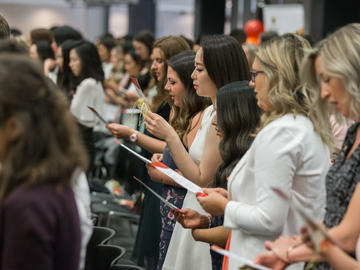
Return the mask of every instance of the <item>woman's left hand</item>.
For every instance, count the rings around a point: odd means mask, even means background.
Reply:
[[[217,189],[209,188],[203,188],[204,193],[208,194],[206,195],[208,196],[197,196],[197,199],[205,211],[211,214],[212,215],[222,215],[224,214],[227,203],[229,202],[228,199],[223,196]]]
[[[265,247],[275,253],[277,257],[286,262],[288,261],[287,254],[289,247],[294,247],[302,243],[301,238],[298,236],[279,236],[274,242],[266,241],[265,242]]]
[[[149,132],[158,138],[162,139],[167,141],[171,136],[177,136],[177,134],[175,131],[166,120],[159,115],[155,113],[151,113],[150,111],[146,113],[145,118],[144,117],[146,127]]]

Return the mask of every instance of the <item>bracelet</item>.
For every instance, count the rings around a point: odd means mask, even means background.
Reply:
[[[328,251],[329,247],[331,244],[332,243],[325,238],[324,240],[320,242],[319,247],[320,254],[326,254]]]
[[[209,225],[208,228],[211,228],[211,219],[212,217],[209,213],[207,216],[209,221]]]
[[[293,263],[292,262],[290,258],[290,252],[293,250],[294,246],[292,245],[288,247],[286,251],[286,262],[289,264]]]

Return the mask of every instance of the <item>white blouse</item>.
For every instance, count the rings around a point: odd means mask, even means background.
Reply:
[[[193,240],[191,229],[184,229],[181,224],[177,222],[174,229],[170,242],[163,266],[162,270],[206,270],[211,269],[211,264],[210,247],[208,243]],[[213,110],[213,105],[212,105],[205,109],[200,128],[197,133],[189,150],[189,155],[196,164],[199,164],[202,156],[206,141],[207,135],[209,131],[213,117],[215,116],[215,112]],[[206,214],[197,200],[195,194],[187,192],[181,209],[190,208],[202,214]]]
[[[290,235],[299,233],[300,228],[304,223],[300,216],[291,210],[286,202],[273,192],[270,187],[279,188],[300,205],[316,220],[322,220],[325,210],[325,177],[330,165],[330,155],[328,147],[323,143],[319,135],[315,132],[311,122],[307,117],[297,115],[295,119],[292,115],[288,114],[270,123],[259,132],[249,150],[234,168],[229,178],[228,187],[230,201],[227,205],[225,211],[224,226],[232,230],[230,246],[230,251],[251,260],[257,255],[265,252],[264,241],[269,240],[274,240],[281,235]],[[229,269],[238,269],[239,265],[236,261],[229,259]]]
[[[77,119],[79,123],[85,126],[90,127],[94,127],[100,124],[100,121],[90,109],[86,106],[91,106],[102,116],[104,112],[104,92],[103,87],[101,82],[97,82],[94,78],[85,78],[78,86],[71,102],[70,110]]]

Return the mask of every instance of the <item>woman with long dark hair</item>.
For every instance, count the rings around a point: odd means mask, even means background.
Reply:
[[[66,99],[48,80],[37,65],[25,57],[13,55],[1,55],[0,60],[0,160],[1,164],[0,173],[0,198],[1,224],[0,235],[1,241],[0,254],[1,269],[29,270],[27,269],[50,270],[62,269],[79,270],[79,264],[81,244],[81,234],[78,214],[73,189],[76,180],[72,175],[77,168],[86,169],[86,158],[85,151],[80,142],[78,130],[74,117],[69,111]]]
[[[145,194],[141,211],[141,218],[136,241],[133,253],[133,258],[141,265],[146,265],[147,269],[155,269],[158,261],[159,249],[159,239],[161,227],[160,222],[160,216],[159,212],[154,212],[154,209],[159,209],[160,205],[158,199],[153,197],[154,196],[145,190]],[[168,120],[170,114],[169,95],[165,88],[167,77],[167,66],[166,61],[176,54],[189,49],[189,47],[185,40],[177,36],[167,36],[157,40],[154,45],[151,57],[152,61],[151,70],[157,82],[157,93],[153,99],[151,110],[162,116],[163,118]],[[162,153],[166,145],[163,140],[154,138],[147,130],[143,133],[123,125],[113,123],[106,126],[115,137],[128,139],[136,144],[144,148],[142,153],[146,158],[151,158],[152,153]],[[144,180],[154,189],[161,194],[163,186],[161,183],[156,183],[151,181],[146,171],[144,171]]]
[[[93,128],[100,123],[98,119],[89,109],[88,106],[92,107],[101,114],[103,113],[104,99],[104,92],[103,88],[104,74],[99,56],[95,45],[87,41],[83,41],[75,44],[70,51],[70,60],[69,65],[74,76],[75,77],[73,81],[76,90],[71,103],[70,109],[71,111],[77,119],[82,132],[84,141],[87,148],[90,159],[90,170],[94,157],[94,149]]]
[[[195,52],[191,51],[186,51],[176,55],[167,61],[168,68],[167,75],[167,81],[165,88],[169,93],[172,103],[169,123],[174,128],[181,139],[185,147],[189,149],[193,141],[200,126],[201,121],[201,117],[205,108],[209,106],[210,102],[208,98],[199,97],[193,87],[192,80],[190,76],[193,70]],[[168,177],[161,173],[151,166],[147,166],[149,174],[152,180],[163,183],[163,187],[162,196],[181,209],[186,192],[187,191],[176,184]],[[156,269],[162,269],[162,267],[171,237],[176,221],[175,217],[170,210],[170,208],[162,203],[160,203],[161,222],[160,247],[159,261]],[[162,155],[156,154],[152,157],[154,161],[161,161],[170,168],[176,169],[176,166],[167,147],[166,147]]]
[[[217,116],[216,127],[217,133],[221,138],[219,145],[219,150],[222,160],[222,162],[216,171],[214,187],[226,188],[227,181],[226,180],[235,166],[249,148],[255,136],[255,132],[260,120],[261,111],[257,105],[253,89],[249,85],[248,81],[238,81],[226,85],[219,89],[217,96]],[[193,210],[188,208],[180,211],[181,214],[177,216],[180,223],[186,228],[191,228],[193,237],[198,241],[214,244],[224,247],[230,230],[223,228],[223,215],[219,216],[214,216],[210,219],[205,215],[201,215]],[[217,269],[221,269],[222,261],[222,257],[211,251],[212,258],[213,270]]]
[[[242,80],[249,80],[250,74],[246,57],[240,45],[234,38],[223,35],[215,35],[203,39],[201,48],[197,53],[195,59],[195,69],[192,74],[193,84],[198,96],[209,97],[213,103],[205,110],[201,120],[201,127],[197,133],[189,152],[185,149],[180,139],[173,128],[165,120],[153,113],[148,113],[145,119],[146,125],[148,130],[157,137],[165,139],[177,167],[183,173],[185,177],[202,187],[206,187],[212,184],[217,167],[221,164],[221,159],[218,148],[219,142],[214,126],[210,126],[215,116],[216,104],[216,95],[219,88],[231,82]],[[211,263],[209,245],[199,242],[195,242],[191,234],[191,231],[183,229],[179,223],[175,227],[164,264],[164,269],[210,269]],[[188,192],[184,200],[183,208],[193,208],[199,212],[204,213],[196,199],[195,194]],[[177,249],[179,245],[183,246],[181,250]],[[198,260],[198,264],[193,263]]]

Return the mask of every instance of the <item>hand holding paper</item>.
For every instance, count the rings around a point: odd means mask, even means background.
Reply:
[[[228,202],[228,199],[224,197],[221,193],[216,190],[218,189],[210,188],[205,188],[204,187],[203,192],[208,195],[204,197],[202,196],[197,196],[197,199],[205,211],[211,214],[212,215],[223,215],[225,211],[226,206]]]
[[[188,228],[192,229],[197,228],[208,228],[209,226],[209,220],[208,216],[203,215],[192,209],[187,208],[181,210],[175,215],[177,220],[184,228]]]
[[[176,132],[170,124],[163,118],[159,115],[155,113],[154,113],[149,112],[144,118],[146,127],[149,132],[158,138],[168,141],[169,138],[174,137],[178,137],[177,133]]]
[[[143,161],[148,164],[150,164],[156,168],[158,170],[168,176],[175,181],[175,182],[189,191],[194,193],[195,194],[200,193],[204,193],[202,189],[197,185],[192,182],[165,165],[164,163],[158,162],[159,163],[152,162],[126,146],[117,140],[115,138],[114,141],[120,145],[122,147]]]
[[[111,124],[107,124],[106,127],[112,134],[114,137],[119,138],[124,138],[128,139],[133,132],[132,129],[127,126],[115,123],[109,123]]]

